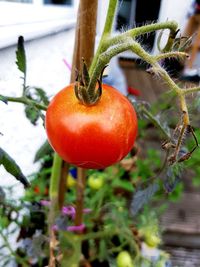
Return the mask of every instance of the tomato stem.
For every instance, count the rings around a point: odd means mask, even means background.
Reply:
[[[118,1],[119,0],[110,0],[109,3],[108,10],[106,18],[106,22],[105,23],[104,28],[99,44],[98,48],[95,54],[90,67],[89,72],[91,76],[97,64],[98,58],[101,53],[107,49],[108,48],[104,48],[105,43],[105,39],[110,36],[112,29],[114,20],[117,7]]]
[[[88,95],[94,95],[96,85],[101,73],[104,68],[106,64],[108,64],[112,57],[117,55],[122,52],[129,50],[133,50],[132,47],[135,46],[134,52],[146,61],[158,61],[158,59],[154,58],[145,51],[140,49],[137,52],[137,42],[132,43],[135,37],[146,33],[162,29],[169,29],[170,31],[167,42],[163,50],[168,52],[172,48],[173,42],[176,36],[178,26],[176,22],[172,21],[171,22],[159,23],[147,25],[130,30],[126,32],[113,37],[111,37],[111,29],[114,21],[109,18],[111,17],[113,18],[117,5],[117,1],[113,0],[110,0],[109,5],[106,21],[102,37],[100,41],[99,46],[96,53],[91,65],[89,72],[91,78],[87,89]],[[182,57],[184,54],[175,54]],[[143,57],[143,51],[146,53]]]

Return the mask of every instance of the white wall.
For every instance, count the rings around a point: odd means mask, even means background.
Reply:
[[[27,68],[28,72],[27,79],[27,85],[38,86],[44,89],[50,97],[60,90],[69,83],[70,72],[63,62],[64,59],[71,63],[74,39],[74,30],[70,30],[51,36],[29,42],[25,44],[27,57]],[[15,103],[10,103],[7,105],[0,101],[0,132],[4,134],[0,137],[0,146],[8,152],[16,161],[21,167],[26,176],[37,170],[38,166],[33,164],[34,155],[36,151],[44,141],[46,137],[45,131],[41,123],[36,127],[32,126],[24,116],[23,105]],[[20,79],[21,73],[19,72],[15,63],[15,47],[11,47],[7,49],[0,50],[0,94],[3,94],[11,96],[20,96],[22,79]],[[3,169],[2,165],[0,168],[0,185],[8,185],[15,184],[16,180]],[[21,186],[16,186],[16,194],[14,197],[21,194],[23,190]]]

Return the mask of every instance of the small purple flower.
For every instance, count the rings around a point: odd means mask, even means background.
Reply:
[[[66,229],[67,231],[72,232],[83,232],[85,228],[85,226],[86,225],[82,224],[78,226],[68,226]]]
[[[92,210],[88,208],[84,208],[86,209],[83,209],[83,213],[87,214],[91,212]]]
[[[71,216],[73,220],[75,217],[76,211],[74,207],[72,206],[64,206],[62,209],[62,214]]]
[[[58,226],[57,225],[53,225],[52,228],[53,231],[58,231]]]
[[[43,206],[50,206],[50,201],[46,200],[40,200],[40,204]]]

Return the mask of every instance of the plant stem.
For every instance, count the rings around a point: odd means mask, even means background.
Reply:
[[[54,153],[54,159],[53,164],[52,171],[50,179],[50,200],[52,201],[56,199],[57,202],[58,192],[59,179],[61,167],[62,161],[60,157],[59,157],[57,153]],[[57,207],[58,204],[59,203],[55,203]]]
[[[66,181],[69,170],[69,166],[71,166],[66,162],[62,161],[62,165],[60,178],[59,185],[59,191],[58,195],[59,209],[61,210],[64,204],[65,195],[66,191]]]
[[[83,213],[84,199],[84,195],[86,180],[86,170],[82,168],[78,168],[77,186],[76,206],[76,210],[75,225],[78,226],[82,224],[83,218]]]
[[[134,38],[141,35],[159,30],[169,29],[171,31],[169,32],[175,33],[178,27],[178,24],[174,21],[168,21],[166,22],[156,23],[139,27],[129,30],[116,36],[109,38],[108,37],[106,41],[105,39],[105,47],[108,48],[109,46],[118,44],[122,41],[128,37]]]
[[[82,59],[83,57],[87,64],[87,66],[90,66],[93,59],[95,42],[96,28],[97,14],[98,0],[80,0],[77,18],[77,21],[75,37],[75,43],[73,57],[72,69],[71,76],[71,82],[74,82],[76,78],[76,70],[81,70],[82,66]]]
[[[56,242],[55,237],[54,230],[53,232],[52,226],[54,225],[56,216],[57,216],[59,209],[58,197],[58,193],[60,174],[61,170],[62,160],[57,154],[58,153],[54,153],[54,155],[52,171],[50,179],[50,187],[49,194],[51,203],[50,207],[49,216],[49,225],[50,245],[50,254],[49,265],[50,267],[54,267],[55,265],[54,251]]]
[[[115,18],[115,14],[117,6],[118,0],[110,0],[109,3],[108,11],[107,13],[106,20],[102,36],[101,37],[98,48],[92,61],[91,66],[89,70],[90,75],[93,76],[92,74],[96,66],[98,59],[99,55],[104,51],[105,51],[104,46],[105,41],[104,41],[111,33],[112,28],[114,19]]]
[[[169,44],[172,46],[173,43],[171,39],[174,36],[178,26],[176,22],[172,21],[171,22],[159,23],[147,25],[130,30],[122,34],[113,37],[109,37],[110,35],[110,27],[105,26],[103,34],[97,51],[92,63],[90,70],[90,74],[91,78],[90,82],[88,86],[88,94],[92,96],[96,86],[97,80],[100,76],[101,72],[105,66],[111,59],[113,57],[124,51],[131,50],[138,55],[147,62],[154,66],[159,68],[160,72],[167,82],[172,86],[173,84],[173,88],[177,93],[179,89],[171,79],[165,70],[161,68],[159,64],[157,63],[158,59],[156,57],[152,56],[145,51],[140,45],[140,44],[132,40],[134,37],[150,32],[162,29],[169,29],[170,32],[166,46],[167,50],[171,48]],[[110,16],[109,12],[115,12],[116,7],[117,3],[113,0],[110,0],[109,10],[106,21],[109,25],[113,25],[110,21]]]
[[[10,245],[8,239],[7,241],[7,236],[4,235],[2,231],[0,231],[0,235],[4,242],[6,246],[6,247],[9,251],[11,255],[15,258],[18,263],[25,267],[28,267],[28,263],[22,258],[18,255],[16,254],[18,253],[15,253]]]
[[[27,99],[29,98],[22,96],[24,97],[16,97],[2,96],[4,99],[5,97],[5,101],[10,102],[22,103],[22,104],[35,106],[38,109],[46,111],[47,110],[47,106],[46,106],[42,104],[40,104],[33,100]],[[1,95],[0,96],[1,98]]]
[[[193,88],[182,89],[182,93],[185,95],[198,92],[200,91],[200,87],[191,87]]]
[[[110,49],[110,50],[103,53],[99,55],[96,66],[92,74],[88,87],[88,93],[89,95],[93,95],[93,90],[94,92],[96,84],[98,77],[99,79],[100,74],[105,66],[107,64],[108,64],[112,57],[113,57],[121,52],[125,51],[131,48],[132,44],[132,40],[130,43],[130,40],[127,40],[127,42],[125,42],[117,46]]]
[[[155,126],[159,129],[160,129],[160,130],[162,134],[166,139],[170,139],[170,137],[165,130],[161,125],[149,111],[148,111],[143,105],[141,109],[142,111],[149,119],[154,125]]]
[[[186,54],[188,53],[182,52],[174,51],[176,52],[169,52],[160,54],[155,56],[155,58],[158,62],[159,61],[163,59],[170,58],[174,57],[172,58],[186,58],[190,55]]]
[[[175,82],[171,79],[166,70],[161,67],[157,61],[156,57],[149,54],[142,48],[140,44],[134,41],[133,40],[133,44],[131,47],[132,52],[136,53],[139,56],[145,61],[151,65],[152,65],[153,69],[152,69],[154,73],[160,75],[164,80],[169,87],[171,89],[178,95],[180,95],[182,91]]]

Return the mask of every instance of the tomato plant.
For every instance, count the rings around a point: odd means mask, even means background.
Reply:
[[[135,111],[131,103],[119,91],[108,85],[102,84],[102,96],[98,102],[91,106],[83,105],[76,97],[74,91],[74,85],[71,84],[59,92],[53,99],[48,107],[46,115],[46,129],[49,141],[54,149],[65,161],[77,166],[85,168],[98,169],[107,167],[119,161],[126,156],[133,146],[137,133],[137,119]]]

